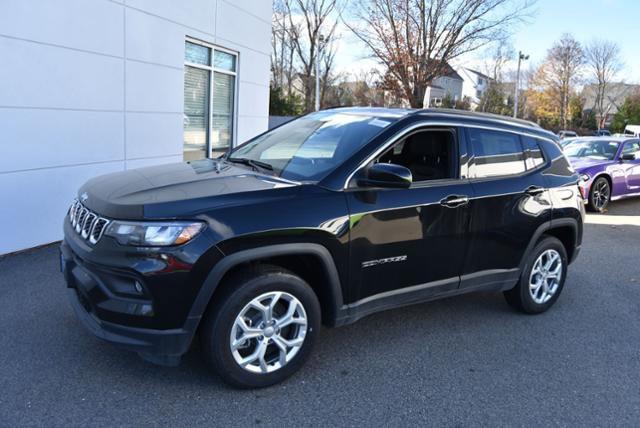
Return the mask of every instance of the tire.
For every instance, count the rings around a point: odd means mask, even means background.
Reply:
[[[588,207],[590,211],[602,213],[605,212],[610,201],[611,197],[611,186],[608,180],[604,177],[599,177],[592,183],[588,198]]]
[[[229,385],[239,388],[262,388],[281,382],[296,372],[307,360],[315,343],[320,326],[321,314],[319,302],[312,288],[298,276],[282,268],[264,264],[232,276],[222,286],[221,294],[216,295],[205,316],[200,332],[201,345],[205,359],[217,374]],[[286,312],[292,308],[296,310],[290,318],[291,323],[287,324]],[[273,317],[269,317],[268,307],[274,302]],[[256,305],[249,305],[256,302],[262,306],[263,310],[258,310]],[[239,363],[253,359],[244,367]],[[238,349],[232,350],[234,343]]]
[[[538,314],[547,311],[558,299],[564,286],[566,278],[568,263],[568,259],[565,247],[556,237],[545,236],[536,245],[528,258],[518,283],[513,289],[504,292],[505,297],[510,306],[522,312],[529,314]],[[549,267],[548,271],[545,276],[545,265],[557,255],[560,265],[554,262]],[[554,273],[561,276],[555,280]],[[536,289],[535,284],[540,284]]]

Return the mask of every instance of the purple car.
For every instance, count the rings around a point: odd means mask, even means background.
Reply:
[[[610,201],[632,196],[640,196],[640,140],[621,137],[596,137],[582,139],[567,146],[564,151],[572,165],[582,176],[580,187],[584,200],[592,211],[603,212]]]

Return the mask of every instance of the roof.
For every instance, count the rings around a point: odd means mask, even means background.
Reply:
[[[537,130],[544,130],[537,124],[530,121],[494,114],[468,111],[464,110],[438,108],[436,109],[426,109],[416,110],[416,113],[420,114],[441,115],[457,116],[467,118],[474,119],[472,118],[490,120],[496,122],[501,122],[513,125],[530,128]]]
[[[465,67],[468,71],[473,73],[488,80],[493,80],[492,78],[480,72],[470,68],[467,68]]]
[[[445,63],[443,66],[443,72],[441,76],[442,77],[447,77],[460,80],[464,80],[453,68],[449,63]]]
[[[638,138],[630,135],[628,136],[591,136],[572,138],[573,141],[579,142],[602,141],[616,142],[621,143],[631,140],[637,140]]]
[[[375,117],[384,118],[400,118],[412,113],[415,112],[415,109],[391,108],[375,107],[338,107],[327,110],[352,114]]]
[[[505,116],[487,113],[474,112],[463,110],[439,108],[417,109],[388,108],[376,107],[339,107],[332,110],[353,114],[368,115],[374,117],[401,118],[409,115],[452,116],[470,119],[482,119],[533,129],[537,131],[545,131],[537,123]]]

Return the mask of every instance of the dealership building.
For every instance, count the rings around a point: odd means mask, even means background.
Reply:
[[[3,0],[0,15],[0,192],[0,255],[60,240],[64,215],[78,188],[91,177],[122,170],[215,156],[265,130],[268,123],[271,17],[271,0]]]

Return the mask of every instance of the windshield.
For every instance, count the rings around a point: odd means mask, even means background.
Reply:
[[[380,118],[350,113],[326,111],[311,114],[295,120],[262,135],[231,152],[227,159],[232,162],[243,161],[247,164],[263,168],[282,178],[299,181],[318,181],[362,147],[396,119]]]
[[[585,158],[591,158],[601,160],[613,160],[618,150],[619,144],[618,142],[604,141],[588,141],[590,142],[576,143],[571,144],[565,148],[565,153],[568,157]]]
[[[579,140],[576,138],[568,138],[560,141],[561,146],[565,147]]]

